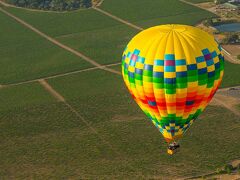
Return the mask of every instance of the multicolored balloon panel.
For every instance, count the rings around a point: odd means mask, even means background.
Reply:
[[[223,77],[224,67],[224,57],[221,48],[211,35],[197,28],[184,25],[161,25],[144,30],[135,36],[128,44],[123,54],[122,61],[122,72],[125,83],[130,92],[137,103],[144,112],[152,121],[162,134],[167,141],[170,142],[181,137],[188,128],[204,109],[212,98],[219,86]]]

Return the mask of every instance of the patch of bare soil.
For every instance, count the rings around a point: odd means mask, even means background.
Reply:
[[[212,8],[216,6],[215,3],[211,2],[206,2],[202,3],[198,3],[197,5],[202,8],[206,8],[207,9]]]
[[[222,42],[226,37],[226,35],[224,34],[215,34],[214,36],[216,40],[219,40],[217,41]]]
[[[233,160],[231,163],[231,164],[235,169],[239,164],[240,166],[240,159],[235,159],[237,160]]]
[[[216,93],[211,103],[209,104],[212,105],[218,105],[222,106],[226,108],[232,112],[236,115],[240,117],[240,110],[239,112],[236,108],[236,105],[238,105],[240,100],[239,98],[231,97],[233,96],[228,96],[218,93]]]
[[[235,56],[229,55],[229,54],[225,52],[224,55],[226,58],[225,59],[230,62],[234,64],[240,64],[240,62]],[[224,47],[223,50],[225,50]]]
[[[223,48],[227,50],[231,55],[235,56],[240,55],[240,45],[223,45]]]
[[[216,106],[221,106],[218,101],[217,101],[215,97],[211,100],[211,101],[209,105]]]
[[[219,91],[219,93],[224,95],[233,97],[239,99],[239,105],[240,103],[240,87],[236,86],[237,87],[232,87],[227,90],[225,90]]]
[[[94,7],[98,7],[102,5],[100,4],[102,4],[104,0],[92,0],[92,6]]]

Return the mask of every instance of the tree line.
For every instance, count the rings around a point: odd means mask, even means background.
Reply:
[[[23,7],[35,9],[49,10],[58,11],[66,11],[75,10],[81,8],[88,8],[92,6],[92,0],[6,0],[7,3],[15,5],[21,7]]]

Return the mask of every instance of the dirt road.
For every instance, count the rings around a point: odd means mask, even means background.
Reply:
[[[219,105],[224,107],[236,115],[240,117],[240,111],[236,109],[236,107],[239,103],[240,105],[240,100],[239,98],[235,98],[230,96],[223,95],[219,93],[216,93],[211,103],[211,105]]]
[[[40,79],[39,82],[53,97],[55,97],[56,100],[60,102],[65,102],[65,100],[63,96],[61,95],[56,91],[47,83],[45,79]]]
[[[51,79],[59,77],[67,76],[68,75],[77,74],[83,72],[95,70],[100,68],[98,67],[91,67],[93,68],[88,68],[80,70],[72,71],[73,72],[62,73],[50,76],[44,77],[39,78],[25,81],[15,83],[7,84],[0,85],[0,88],[6,87],[19,85],[31,83],[38,81],[42,79]],[[112,63],[114,64],[102,65],[102,67],[110,67],[122,64],[120,63]]]
[[[99,8],[95,7],[92,8],[99,12],[102,12],[100,13],[107,15],[105,16],[111,17],[111,18],[116,20],[135,29],[140,30],[140,31],[144,29],[143,28],[133,24],[128,21],[122,19],[114,15]]]

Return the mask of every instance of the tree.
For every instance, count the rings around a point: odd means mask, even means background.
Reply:
[[[29,8],[40,9],[48,10],[59,11],[74,10],[82,7],[83,8],[88,8],[92,6],[92,0],[6,0],[8,3],[13,4],[17,6],[25,7]]]
[[[233,167],[231,164],[226,164],[224,168],[224,169],[229,175],[231,173],[234,168]]]

